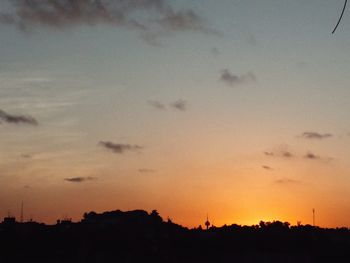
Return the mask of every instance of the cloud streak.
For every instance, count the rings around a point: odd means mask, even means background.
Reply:
[[[123,144],[110,142],[111,141],[100,141],[98,144],[106,149],[111,151],[117,154],[122,154],[127,151],[137,151],[143,149],[143,147],[138,145]]]
[[[307,139],[316,139],[320,140],[332,137],[333,135],[329,133],[325,133],[323,134],[316,132],[306,132],[302,133],[301,137]]]
[[[30,31],[35,28],[42,27],[61,30],[84,25],[89,26],[94,26],[100,24],[127,28],[139,31],[143,39],[149,43],[157,43],[158,36],[167,35],[172,32],[193,31],[209,34],[220,34],[206,25],[203,18],[191,9],[176,10],[169,4],[167,0],[119,0],[117,1],[107,0],[15,0],[7,2],[14,7],[14,12],[0,13],[0,24],[13,25],[24,31]]]
[[[187,101],[180,99],[170,104],[171,107],[180,111],[186,111],[188,105]]]
[[[36,126],[38,125],[38,121],[34,118],[30,116],[26,115],[15,115],[7,113],[7,112],[0,109],[0,121],[2,121],[11,124],[24,124]]]
[[[290,152],[288,151],[281,151],[281,156],[285,158],[291,158],[295,156]]]
[[[303,157],[310,160],[319,160],[322,158],[320,156],[316,155],[311,152],[308,153]]]
[[[90,181],[98,179],[94,177],[73,177],[71,178],[66,178],[63,180],[68,182],[75,183],[82,183],[86,181]]]
[[[166,110],[166,106],[161,102],[156,100],[150,100],[152,101],[148,101],[148,104],[156,109],[161,110]]]
[[[25,0],[11,1],[15,9],[15,13],[7,13],[0,15],[0,22],[2,20],[8,24],[13,24],[24,30],[39,26],[45,26],[51,28],[60,29],[82,25],[86,25],[93,26],[97,24],[107,24],[119,26],[128,26],[144,28],[145,27],[129,17],[130,13],[142,9],[149,9],[153,8],[161,10],[164,2],[160,0],[128,1],[116,1],[90,0],[33,0],[29,1]]]
[[[265,150],[264,155],[271,157],[280,157],[284,158],[289,159],[294,157],[294,154],[291,152],[287,150],[283,149],[279,150],[275,152],[270,152],[266,151]]]
[[[169,107],[174,109],[177,110],[182,111],[186,111],[188,107],[188,103],[187,101],[182,99],[179,99],[173,102],[169,103]],[[147,102],[149,103],[148,104],[154,108],[160,110],[166,110],[167,108],[167,106],[163,103],[161,101],[155,100],[151,100]]]
[[[281,179],[275,180],[275,183],[278,184],[283,185],[292,184],[296,184],[300,183],[299,181],[292,179],[287,178],[283,178]]]
[[[255,75],[251,72],[249,72],[245,74],[239,76],[232,73],[227,69],[223,69],[221,73],[220,80],[228,85],[233,87],[239,85],[256,81],[256,79]]]
[[[193,31],[197,31],[205,33],[214,34],[219,34],[218,32],[205,26],[204,27],[204,22],[202,18],[192,10],[185,10],[175,11],[171,8],[168,8],[165,12],[164,16],[160,19],[156,20],[157,24],[162,26],[162,28],[168,31],[186,31],[188,30]]]
[[[325,162],[331,161],[334,159],[332,158],[322,157],[322,156],[315,154],[314,153],[310,151],[303,155],[297,154],[295,154],[291,152],[287,149],[283,147],[283,148],[280,149],[275,151],[265,151],[264,154],[265,155],[272,158],[279,157],[287,159],[300,158],[307,160],[314,160],[327,161]],[[265,169],[269,169],[267,167],[261,166]]]

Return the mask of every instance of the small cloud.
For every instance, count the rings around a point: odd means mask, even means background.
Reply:
[[[141,173],[154,173],[157,171],[153,169],[142,168],[142,169],[137,170]]]
[[[167,31],[198,31],[203,33],[212,34],[219,34],[218,32],[205,26],[203,21],[201,17],[192,10],[184,10],[176,11],[169,7],[165,12],[163,18],[156,20],[157,24]]]
[[[316,160],[321,159],[321,157],[310,152],[308,153],[303,157],[310,160]]]
[[[318,140],[329,138],[333,136],[332,134],[328,133],[320,134],[322,133],[314,132],[305,132],[303,133],[302,133],[301,137],[307,139],[320,139]]]
[[[187,101],[180,99],[170,104],[171,106],[172,107],[176,109],[181,111],[185,111],[187,108]]]
[[[0,120],[7,123],[12,124],[24,124],[36,126],[38,125],[38,121],[34,118],[30,116],[26,115],[16,115],[10,114],[0,109]]]
[[[294,154],[288,150],[288,147],[283,145],[272,151],[264,151],[264,155],[271,157],[280,157],[288,159],[289,158],[293,158],[294,156]]]
[[[149,103],[148,104],[153,107],[159,110],[166,110],[166,106],[161,102],[156,100],[151,100],[147,102]]]
[[[273,168],[269,166],[265,165],[262,165],[262,168],[266,170],[273,170]]]
[[[282,179],[275,180],[274,182],[277,184],[283,185],[290,184],[297,184],[301,182],[293,179],[286,178],[282,178]]]
[[[32,155],[28,154],[23,154],[22,153],[21,158],[28,159],[32,158]]]
[[[295,156],[290,152],[288,151],[281,151],[281,156],[287,158],[291,158]]]
[[[76,183],[82,183],[82,182],[95,180],[98,178],[92,177],[74,177],[70,178],[65,178],[64,180],[69,182]]]
[[[256,79],[255,75],[251,72],[249,72],[245,74],[239,76],[232,73],[227,69],[224,69],[221,73],[220,80],[229,85],[233,87],[234,86],[251,82],[255,82],[256,80]]]
[[[123,144],[110,142],[111,141],[100,141],[99,144],[100,145],[109,150],[110,150],[115,153],[122,154],[126,151],[135,151],[143,149],[143,147],[138,145]]]

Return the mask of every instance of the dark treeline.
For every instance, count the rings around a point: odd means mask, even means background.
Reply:
[[[34,222],[17,223],[8,218],[0,225],[0,262],[6,263],[19,262],[53,263],[108,262],[210,262],[292,262],[300,263],[307,262],[350,262],[350,232],[347,228],[324,229],[307,225],[291,226],[280,221],[264,222],[254,226],[244,226],[234,225],[219,227],[211,227],[207,230],[201,228],[189,229],[176,224],[170,220],[164,221],[155,210],[150,213],[140,210],[124,212],[118,210],[99,214],[94,212],[86,213],[80,222],[74,223],[68,220],[58,221],[56,225],[47,225]]]

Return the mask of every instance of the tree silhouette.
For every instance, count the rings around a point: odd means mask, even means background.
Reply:
[[[189,229],[162,219],[156,209],[149,213],[142,210],[125,211],[116,210],[101,213],[91,212],[85,213],[81,221],[76,223],[49,225],[41,224],[34,222],[19,223],[15,222],[5,223],[0,223],[0,263],[71,263],[132,262],[173,263],[177,262],[186,263],[200,262],[204,263],[219,262],[245,262],[249,263],[262,262],[276,263],[285,262],[312,263],[333,262],[350,262],[350,232],[349,228],[323,229],[307,225],[290,226],[287,222],[278,221],[266,222],[261,221],[258,225],[249,226],[231,225],[225,225],[221,227],[212,227],[208,230],[200,227]]]

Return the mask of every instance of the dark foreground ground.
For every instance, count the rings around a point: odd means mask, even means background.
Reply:
[[[85,214],[83,220],[77,224],[66,221],[50,226],[33,222],[23,223],[8,222],[0,224],[0,263],[24,262],[42,263],[117,262],[205,262],[293,262],[297,263],[312,262],[350,262],[350,231],[346,229],[324,229],[307,226],[290,227],[288,223],[277,222],[265,223],[252,227],[234,225],[217,228],[213,227],[208,230],[196,229],[188,229],[170,222],[164,222],[155,210],[149,214],[144,211],[139,210],[127,212],[116,211],[99,214],[92,212]]]

